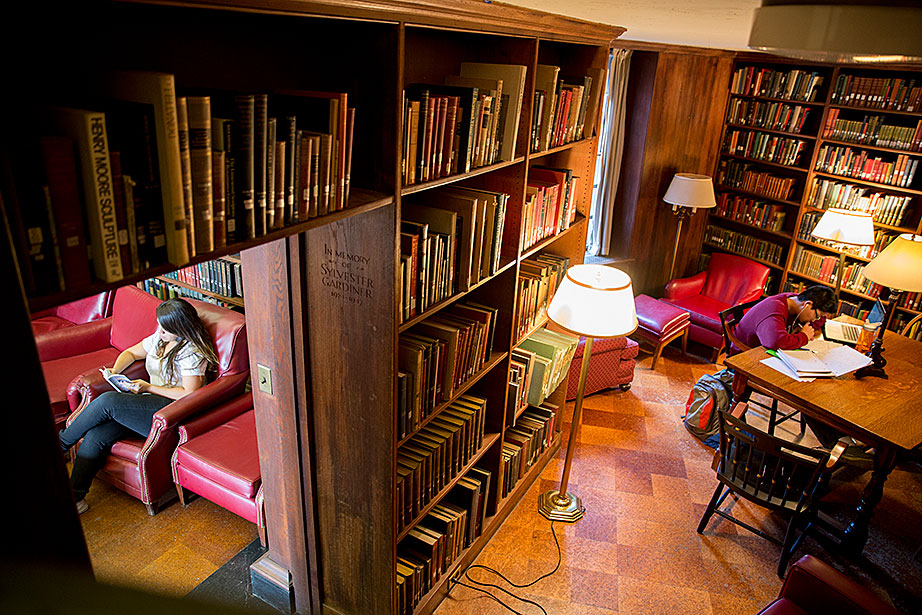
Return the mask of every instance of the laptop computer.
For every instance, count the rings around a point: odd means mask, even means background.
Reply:
[[[826,339],[849,344],[856,344],[863,325],[842,322],[833,320],[827,320],[824,327],[824,332]],[[871,310],[866,320],[871,323],[882,323],[885,313],[882,302],[878,299]]]

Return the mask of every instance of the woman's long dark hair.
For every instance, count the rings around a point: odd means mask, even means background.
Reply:
[[[184,299],[174,298],[165,301],[158,306],[156,313],[158,322],[164,330],[178,336],[177,342],[167,353],[163,361],[165,381],[172,384],[176,379],[175,359],[190,343],[195,351],[203,357],[207,364],[207,371],[218,365],[218,357],[213,341],[205,328],[194,307]],[[157,355],[162,354],[165,343],[158,339],[157,348]]]

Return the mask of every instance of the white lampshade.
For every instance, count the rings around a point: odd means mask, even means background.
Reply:
[[[569,268],[547,310],[548,317],[559,326],[576,335],[597,338],[604,338],[628,335],[638,327],[631,279],[625,272],[609,266],[582,264]]]
[[[922,236],[910,234],[901,234],[863,268],[862,275],[873,282],[896,290],[912,292],[922,292]]]
[[[689,173],[676,173],[668,188],[663,200],[671,205],[685,207],[693,209],[702,208],[712,208],[716,206],[716,201],[711,177],[704,175]]]
[[[867,246],[874,245],[874,230],[872,216],[867,213],[833,208],[826,211],[814,228],[811,234],[817,238],[855,246]]]

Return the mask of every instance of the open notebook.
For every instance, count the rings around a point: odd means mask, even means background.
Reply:
[[[824,332],[826,339],[852,344],[856,344],[863,325],[842,322],[834,320],[827,320],[824,327]],[[879,298],[875,303],[866,320],[871,323],[882,323],[884,316],[884,308]]]
[[[831,377],[839,376],[854,371],[871,363],[871,359],[847,346],[823,340],[813,340],[804,348],[793,350],[778,350],[773,353],[784,365],[788,369],[800,378]]]

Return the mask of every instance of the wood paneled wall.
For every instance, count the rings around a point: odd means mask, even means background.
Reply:
[[[714,175],[732,65],[733,53],[691,48],[651,48],[645,45],[633,52],[631,62],[627,120],[622,175],[616,202],[615,227],[612,234],[612,255],[635,259],[634,292],[660,296],[668,277],[677,224],[676,218],[662,199],[674,174],[678,171]],[[707,220],[706,213],[700,212],[683,225],[675,269],[675,277],[694,274]]]

